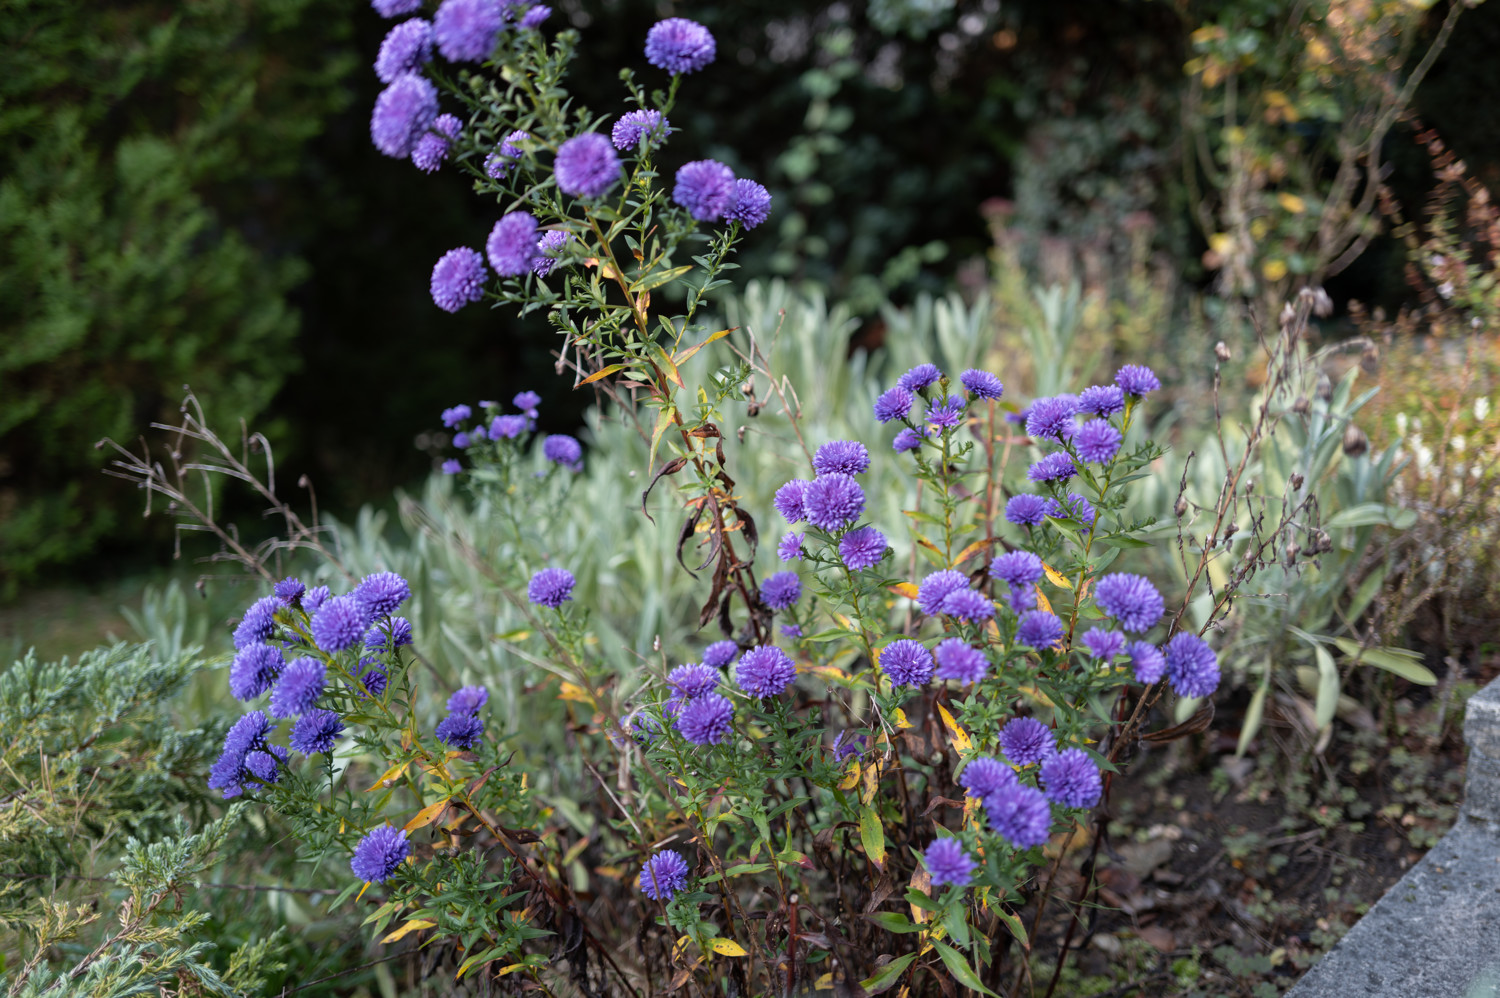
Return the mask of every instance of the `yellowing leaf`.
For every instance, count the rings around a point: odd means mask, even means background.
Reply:
[[[735,941],[724,937],[718,937],[711,941],[710,946],[713,951],[721,955],[734,957],[747,956],[747,951]]]
[[[931,896],[931,882],[929,872],[923,867],[920,866],[914,871],[908,885],[925,895]],[[931,919],[931,913],[915,904],[909,904],[913,921],[919,924],[925,924]]]
[[[950,741],[955,750],[962,754],[972,749],[972,740],[943,704],[939,704],[938,709],[940,717],[944,725],[949,731]]]
[[[395,942],[414,931],[435,926],[436,922],[420,919],[408,920],[404,925],[390,933],[381,940],[382,944]]]
[[[1043,564],[1044,571],[1049,581],[1060,588],[1073,589],[1072,583],[1064,576],[1045,562]]]
[[[389,769],[371,786],[365,792],[370,792],[391,787],[403,774],[410,762],[405,762],[394,765]]]
[[[1046,596],[1041,590],[1039,586],[1035,586],[1038,605],[1038,609],[1045,612],[1051,613],[1052,609],[1049,601]]]
[[[859,822],[859,831],[862,845],[868,857],[875,866],[883,869],[886,858],[886,849],[884,831],[878,814],[870,805],[865,805],[861,811]]]
[[[975,554],[988,548],[991,542],[987,539],[983,539],[974,542],[970,544],[959,553],[952,563],[954,567],[962,563],[967,560]]]
[[[903,709],[897,708],[891,713],[892,721],[897,728],[903,730],[915,727],[907,718]]]
[[[443,799],[421,809],[403,828],[408,832],[427,826],[436,820],[449,803],[448,799]]]
[[[816,979],[813,986],[815,990],[833,990],[833,974],[830,972],[824,974]]]
[[[564,681],[560,685],[558,699],[573,701],[591,704],[594,700],[584,689],[570,682]]]
[[[846,790],[851,789],[857,785],[860,779],[861,773],[861,764],[855,759],[851,764],[847,774],[837,787],[842,790]]]
[[[918,587],[914,584],[909,582],[898,582],[890,585],[889,588],[901,595],[907,598],[915,600],[919,595]]]
[[[674,358],[675,363],[682,364],[704,347],[726,336],[739,327],[730,327],[713,333],[701,342],[677,354]]]
[[[1269,281],[1278,281],[1285,277],[1288,271],[1286,262],[1279,259],[1266,260],[1262,266],[1261,271],[1264,278]]]
[[[605,367],[579,382],[579,386],[588,385],[612,374],[624,369],[625,364],[613,364]]]
[[[1278,202],[1282,208],[1289,212],[1296,214],[1303,213],[1306,209],[1306,204],[1304,200],[1298,196],[1287,192],[1282,192],[1277,195]]]

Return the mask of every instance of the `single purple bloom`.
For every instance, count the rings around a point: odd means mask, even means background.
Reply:
[[[963,372],[960,376],[960,383],[969,393],[972,397],[991,400],[998,400],[1002,397],[1004,388],[1003,383],[994,375],[988,372],[972,368]]]
[[[396,25],[387,34],[381,45],[374,66],[375,73],[382,83],[390,84],[401,73],[415,72],[432,58],[433,44],[430,23],[424,19],[414,18]]]
[[[1006,504],[1005,516],[1008,521],[1019,526],[1035,526],[1041,524],[1046,518],[1046,502],[1041,496],[1030,494],[1019,494],[1012,497]]]
[[[403,617],[392,617],[387,620],[378,621],[366,632],[364,640],[367,649],[389,652],[412,643],[412,631],[410,621]]]
[[[776,492],[773,499],[773,505],[789,524],[795,524],[804,519],[804,498],[807,487],[810,483],[802,479],[793,479],[782,485]]]
[[[819,447],[813,458],[813,467],[818,475],[838,472],[851,475],[860,474],[868,469],[870,461],[869,453],[864,444],[856,441],[840,441],[827,442]]]
[[[801,598],[801,584],[796,572],[784,571],[773,574],[764,580],[760,588],[761,599],[766,606],[775,611],[784,610],[792,606]]]
[[[397,158],[405,158],[409,156],[415,143],[429,128],[438,115],[438,98],[435,86],[419,74],[405,73],[396,77],[377,97],[371,117],[371,138],[376,148],[385,155]]]
[[[331,595],[329,588],[325,586],[318,586],[309,590],[304,596],[302,602],[304,611],[309,614],[315,613]]]
[[[453,693],[448,700],[446,706],[450,714],[462,716],[469,716],[476,715],[487,703],[489,696],[487,688],[481,685],[464,686]]]
[[[442,424],[447,428],[456,428],[471,417],[472,411],[470,406],[461,403],[442,411]]]
[[[1037,604],[1037,593],[1033,583],[1032,585],[1011,585],[1008,590],[1007,601],[1012,610],[1018,614],[1036,608]]]
[[[1001,760],[988,756],[975,756],[966,763],[958,780],[959,784],[965,788],[968,795],[982,799],[1017,782],[1017,776],[1011,767]]]
[[[728,699],[717,693],[709,693],[688,702],[677,716],[675,726],[686,740],[697,745],[715,745],[721,742],[731,730],[733,715],[733,705]]]
[[[470,434],[466,432],[457,432],[452,439],[452,443],[455,448],[464,449],[470,445]]]
[[[1026,766],[1042,761],[1055,751],[1055,741],[1053,733],[1048,726],[1032,717],[1015,717],[1002,728],[999,737],[999,743],[1007,759],[1015,765]]]
[[[492,179],[503,179],[524,155],[524,150],[518,143],[525,142],[531,138],[530,134],[520,129],[508,134],[496,151],[491,153],[484,162],[485,174]]]
[[[1023,616],[1018,627],[1016,641],[1040,650],[1050,649],[1064,637],[1064,629],[1060,621],[1054,614],[1044,611],[1030,611]]]
[[[256,698],[270,688],[285,667],[285,660],[281,651],[276,647],[262,643],[252,643],[238,650],[231,665],[229,675],[229,690],[236,699],[246,701]]]
[[[352,873],[360,880],[371,882],[383,882],[393,875],[411,851],[405,830],[386,825],[381,825],[367,833],[355,848],[350,864]]]
[[[887,548],[887,539],[878,529],[868,526],[849,531],[841,539],[839,545],[840,558],[850,571],[858,571],[873,567],[883,559]]]
[[[441,471],[445,474],[451,475],[460,473],[463,469],[463,465],[459,460],[450,458],[443,461],[441,465]]]
[[[842,762],[851,757],[858,757],[862,755],[866,740],[864,735],[852,735],[847,731],[841,731],[836,735],[832,745],[832,752],[836,762]]]
[[[269,640],[274,632],[274,615],[281,602],[275,596],[258,599],[246,612],[233,633],[233,641],[236,648],[241,649],[249,645]]]
[[[490,56],[505,25],[506,9],[500,0],[444,0],[433,18],[433,35],[438,49],[445,58],[453,62],[480,62]]]
[[[586,198],[596,198],[605,194],[619,180],[620,162],[609,138],[599,133],[585,133],[566,140],[559,148],[554,161],[554,171],[559,189],[570,195]]]
[[[388,18],[416,12],[421,9],[422,0],[371,0],[371,6],[380,16]]]
[[[880,395],[874,404],[874,414],[877,421],[882,423],[906,418],[909,414],[914,402],[913,392],[899,386],[890,389]]]
[[[906,427],[901,430],[894,439],[892,446],[895,451],[900,452],[910,451],[919,449],[923,440],[923,435],[916,429]]]
[[[931,885],[938,886],[946,884],[967,885],[977,864],[965,851],[959,838],[945,837],[933,841],[924,854],[924,864],[929,872]]]
[[[793,532],[784,535],[777,547],[778,556],[781,561],[800,560],[804,557],[802,548],[803,534],[798,532]]]
[[[362,672],[356,677],[359,682],[370,695],[378,697],[384,692],[388,684],[388,677],[378,660],[371,658],[361,660]]]
[[[1102,777],[1096,764],[1081,748],[1067,748],[1043,760],[1040,770],[1040,781],[1047,799],[1066,807],[1081,808],[1093,807],[1102,796]]]
[[[1043,562],[1037,555],[1029,551],[1017,550],[1001,554],[992,560],[989,570],[990,577],[1009,583],[1014,586],[1030,586],[1040,581],[1044,574]]]
[[[929,406],[926,413],[926,421],[934,427],[951,428],[958,426],[962,420],[967,403],[963,396],[953,395],[944,401],[938,401]]]
[[[367,575],[350,594],[365,605],[371,617],[387,616],[394,612],[411,594],[410,586],[404,578],[393,572],[380,572]]]
[[[411,157],[413,164],[424,172],[431,173],[436,171],[447,158],[452,144],[462,133],[462,122],[456,116],[449,114],[441,114],[434,120],[431,130],[419,137],[413,146]]]
[[[1161,388],[1160,381],[1150,368],[1140,365],[1125,365],[1116,372],[1115,384],[1128,394],[1138,397]]]
[[[880,668],[895,686],[918,686],[927,684],[932,677],[934,665],[931,653],[917,641],[909,639],[899,639],[885,646],[878,654]]]
[[[753,696],[762,698],[779,695],[794,682],[796,674],[795,664],[785,651],[774,646],[762,645],[753,648],[743,654],[736,665],[735,680],[740,689]]]
[[[695,72],[703,68],[715,59],[716,45],[712,34],[701,24],[685,18],[674,17],[658,21],[648,33],[645,45],[645,55],[650,64],[674,74]]]
[[[638,883],[641,891],[649,898],[666,902],[686,887],[689,870],[687,863],[677,852],[670,850],[660,850],[647,860],[640,875]]]
[[[897,386],[911,393],[915,393],[937,382],[941,377],[941,373],[935,365],[930,363],[923,363],[909,370],[898,379]]]
[[[1095,585],[1094,593],[1097,604],[1104,612],[1118,621],[1124,630],[1136,633],[1147,631],[1159,621],[1164,611],[1164,600],[1150,581],[1143,576],[1125,573],[1114,573],[1103,577]]]
[[[287,665],[276,684],[270,699],[270,711],[275,716],[285,718],[298,717],[313,709],[317,700],[324,693],[326,668],[323,662],[311,657],[301,657]]]
[[[302,596],[306,591],[305,585],[295,577],[288,577],[276,583],[273,589],[273,594],[284,605],[299,605]]]
[[[344,726],[338,715],[331,710],[313,709],[301,715],[290,730],[288,741],[290,748],[304,755],[311,755],[331,752],[337,737],[344,731]]]
[[[703,652],[703,664],[716,668],[721,668],[733,662],[740,652],[738,644],[731,640],[726,639],[710,644]]]
[[[1092,655],[1108,663],[1124,651],[1126,640],[1122,633],[1095,627],[1086,632],[1082,637],[1082,642]]]
[[[622,151],[634,151],[644,141],[649,140],[649,145],[653,147],[658,146],[670,132],[669,122],[664,118],[660,111],[645,109],[639,109],[626,113],[616,120],[611,130],[611,140],[616,148]]]
[[[572,591],[576,583],[574,576],[568,570],[558,567],[549,567],[536,572],[531,578],[528,585],[528,598],[532,603],[549,608],[560,608],[564,602],[572,601]]]
[[[803,637],[801,626],[791,623],[780,625],[780,631],[784,637],[791,639],[797,639]]]
[[[1166,670],[1166,661],[1160,649],[1150,643],[1138,640],[1129,643],[1126,648],[1136,680],[1143,684],[1149,685],[1159,681]]]
[[[571,233],[560,230],[550,230],[543,234],[537,244],[538,257],[534,261],[532,265],[533,272],[540,278],[548,277],[558,262],[557,256],[573,237]]]
[[[923,614],[936,615],[940,613],[942,604],[950,594],[960,590],[969,588],[969,577],[964,573],[956,570],[948,569],[930,573],[919,583],[917,602]]]
[[[519,410],[529,417],[534,418],[539,414],[538,408],[542,399],[538,393],[529,390],[518,393],[512,400],[512,404]]]
[[[472,749],[480,742],[485,726],[485,720],[477,715],[465,714],[451,714],[438,723],[434,730],[434,735],[438,740],[454,749],[465,751]]]
[[[575,472],[582,471],[582,448],[578,440],[570,435],[554,434],[546,437],[543,443],[543,455],[549,461],[563,466]]]
[[[486,242],[486,253],[492,269],[502,277],[515,277],[523,275],[530,271],[539,254],[536,246],[538,226],[537,220],[530,213],[522,211],[512,211],[503,216],[494,226]]]
[[[722,675],[717,668],[703,664],[685,664],[672,669],[666,676],[666,683],[671,688],[674,699],[689,700],[715,690],[721,682]]]
[[[989,823],[996,833],[1018,848],[1024,849],[1042,845],[1048,840],[1051,824],[1051,809],[1046,797],[1035,788],[1018,781],[987,796],[984,801]]]
[[[1107,385],[1103,386],[1092,386],[1083,390],[1079,396],[1080,411],[1093,414],[1103,418],[1107,418],[1123,411],[1125,407],[1124,390],[1117,385]]]
[[[965,588],[950,593],[942,602],[939,609],[941,614],[969,622],[975,622],[993,617],[995,610],[994,604],[983,594],[973,589]]]
[[[1198,636],[1189,632],[1180,632],[1167,643],[1164,649],[1168,679],[1174,689],[1182,697],[1204,697],[1213,693],[1219,684],[1220,672],[1216,655],[1210,646]]]
[[[497,441],[503,439],[514,439],[527,429],[527,422],[526,417],[519,415],[500,415],[493,419],[490,426],[490,439]]]
[[[351,594],[332,598],[322,605],[312,619],[310,628],[312,636],[318,647],[325,652],[336,653],[361,643],[372,619],[373,615],[362,601]]]
[[[851,476],[839,472],[819,476],[803,490],[802,503],[804,517],[810,525],[831,533],[856,521],[864,510],[866,496],[857,481]]]
[[[520,28],[527,30],[537,30],[552,13],[552,8],[544,4],[538,4],[526,10],[519,23]]]
[[[1103,419],[1095,419],[1085,423],[1078,429],[1073,438],[1073,444],[1078,454],[1083,460],[1094,463],[1105,464],[1112,460],[1119,450],[1123,439],[1119,430]]]
[[[467,304],[481,300],[487,274],[483,256],[477,251],[467,247],[458,247],[444,254],[434,266],[430,280],[430,293],[435,304],[446,312],[455,313]]]
[[[724,216],[727,220],[737,222],[746,230],[754,229],[768,219],[771,208],[772,198],[768,190],[758,182],[748,179],[740,178],[735,180],[734,201]]]
[[[1059,440],[1066,438],[1074,425],[1074,417],[1078,411],[1078,402],[1073,396],[1061,395],[1054,397],[1036,399],[1032,404],[1026,425],[1027,432],[1029,436]]]
[[[1071,459],[1066,453],[1054,452],[1047,455],[1030,466],[1027,473],[1029,479],[1034,482],[1064,481],[1076,475],[1076,469]]]
[[[963,684],[970,684],[982,680],[988,671],[988,660],[983,652],[967,644],[959,638],[949,637],[940,642],[933,651],[936,664],[936,677],[941,680],[955,680]]]
[[[672,197],[674,202],[687,209],[695,220],[707,222],[716,221],[734,206],[735,188],[733,172],[724,164],[714,160],[705,159],[687,163],[677,171]]]

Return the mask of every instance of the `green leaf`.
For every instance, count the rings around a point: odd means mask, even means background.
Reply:
[[[1340,677],[1331,655],[1321,644],[1314,648],[1315,656],[1319,672],[1319,681],[1315,704],[1315,725],[1320,731],[1332,721],[1337,707],[1340,688]]]
[[[1335,638],[1335,643],[1344,653],[1354,659],[1383,669],[1419,685],[1433,686],[1437,681],[1435,675],[1421,663],[1417,654],[1408,650],[1388,647],[1361,649],[1358,643],[1348,638]]]
[[[1263,721],[1265,703],[1269,692],[1272,663],[1266,662],[1263,680],[1253,696],[1246,712],[1235,754],[1237,758],[1243,756],[1253,738],[1257,733]]]
[[[1024,950],[1030,952],[1030,943],[1023,922],[1019,916],[1000,907],[991,907],[987,906],[992,913],[996,915],[1007,928]]]
[[[892,933],[911,933],[924,931],[925,926],[914,924],[902,913],[885,911],[872,913],[864,916]]]
[[[643,275],[630,285],[631,292],[638,292],[649,291],[668,283],[694,269],[693,265],[686,265],[678,267],[654,272]]]
[[[1335,529],[1377,525],[1396,525],[1401,511],[1396,507],[1374,502],[1366,502],[1341,510],[1323,523],[1324,529]]]
[[[959,983],[982,994],[997,998],[994,993],[985,987],[960,953],[945,943],[933,941],[932,945],[937,951],[948,970]]]
[[[1118,534],[1098,537],[1095,541],[1111,546],[1121,548],[1149,548],[1153,546],[1150,542],[1129,535]]]
[[[877,868],[884,868],[886,856],[885,836],[878,813],[870,805],[865,805],[861,811],[859,822],[859,830],[861,842],[866,854]]]
[[[916,958],[916,954],[907,954],[893,960],[887,964],[870,977],[860,982],[860,986],[866,994],[873,995],[881,993],[891,988],[906,969]]]
[[[715,873],[702,878],[698,882],[702,884],[716,883],[721,879],[729,879],[738,876],[761,872],[771,868],[769,863],[749,863],[740,864],[727,868],[722,875]]]

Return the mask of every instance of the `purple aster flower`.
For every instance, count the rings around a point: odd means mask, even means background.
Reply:
[[[1011,767],[1002,761],[990,756],[976,756],[969,760],[964,767],[958,780],[959,784],[965,788],[968,795],[982,799],[1017,782],[1016,774]]]
[[[344,726],[338,715],[331,710],[313,709],[302,714],[293,725],[289,733],[288,743],[291,749],[305,755],[311,755],[331,752],[337,737],[344,731]]]
[[[245,755],[243,762],[244,769],[248,775],[264,783],[270,783],[279,782],[280,757],[265,750],[253,750]]]
[[[443,461],[441,465],[441,471],[445,474],[451,475],[460,473],[463,469],[463,465],[459,460],[450,458]]]
[[[309,590],[304,596],[302,602],[304,611],[310,614],[315,613],[331,595],[329,588],[325,586],[318,586]]]
[[[446,705],[450,714],[461,716],[469,716],[476,715],[487,703],[489,695],[486,687],[479,685],[464,686],[450,696]]]
[[[873,567],[883,559],[887,546],[887,539],[878,529],[868,526],[849,531],[841,539],[839,545],[840,558],[850,571],[857,571]]]
[[[583,198],[596,198],[605,194],[618,180],[620,169],[619,159],[609,139],[599,133],[584,133],[562,143],[555,157],[554,170],[558,186],[564,193]]]
[[[411,851],[405,830],[386,825],[381,825],[367,833],[355,848],[350,864],[353,874],[360,880],[372,882],[383,882],[393,875]]]
[[[795,524],[804,519],[804,498],[806,490],[810,483],[801,479],[792,479],[777,489],[773,499],[773,505],[788,523]]]
[[[881,394],[874,404],[874,414],[877,421],[882,423],[894,420],[905,419],[909,414],[915,399],[912,392],[903,387],[898,386],[890,389]]]
[[[1064,629],[1060,621],[1054,614],[1044,611],[1030,611],[1023,616],[1018,627],[1016,639],[1019,643],[1028,645],[1039,650],[1050,649],[1063,638]]]
[[[312,636],[318,647],[325,652],[336,653],[361,643],[373,616],[363,602],[351,594],[332,598],[322,605],[312,619],[310,628]]]
[[[1001,554],[992,560],[989,570],[990,577],[1009,583],[1014,586],[1030,586],[1040,581],[1044,574],[1044,567],[1041,559],[1034,553],[1022,549]]]
[[[538,4],[526,10],[518,25],[525,30],[537,30],[552,13],[552,8],[544,4]]]
[[[1079,405],[1080,411],[1107,418],[1123,411],[1125,407],[1124,390],[1117,385],[1087,387],[1079,396]]]
[[[233,633],[233,641],[236,648],[241,649],[251,644],[263,642],[270,639],[274,630],[274,615],[281,602],[273,596],[259,599],[247,610]]]
[[[1126,648],[1136,680],[1141,683],[1149,685],[1159,681],[1166,670],[1166,662],[1161,650],[1147,642],[1138,640],[1129,643]]]
[[[822,475],[837,472],[853,475],[863,473],[868,469],[870,461],[869,453],[865,445],[856,441],[831,441],[819,447],[813,459],[813,466],[817,474]]]
[[[735,191],[734,176],[729,167],[717,161],[706,159],[687,163],[677,171],[672,197],[674,202],[687,209],[695,220],[707,222],[716,221],[734,206]]]
[[[446,312],[455,313],[467,304],[481,300],[487,275],[482,254],[467,247],[460,247],[449,251],[434,265],[430,281],[430,293],[435,304]]]
[[[1063,501],[1050,497],[1046,502],[1045,515],[1059,519],[1070,518],[1091,529],[1096,517],[1096,511],[1086,499],[1076,493],[1069,492]]]
[[[324,663],[312,657],[301,657],[287,665],[276,684],[270,699],[270,711],[275,716],[285,718],[297,717],[310,711],[324,691],[326,672]]]
[[[377,622],[366,632],[364,640],[366,648],[373,650],[382,650],[388,653],[412,643],[412,631],[410,621],[403,617],[392,617],[387,620]]]
[[[713,691],[718,687],[722,677],[717,668],[704,664],[685,664],[672,669],[666,676],[667,685],[672,689],[674,698],[683,699],[691,699]]]
[[[1095,627],[1091,629],[1082,636],[1082,642],[1093,656],[1102,660],[1107,663],[1124,651],[1126,641],[1122,633],[1115,631],[1110,631]]]
[[[434,735],[438,740],[454,749],[465,751],[470,750],[480,742],[485,726],[484,718],[471,714],[451,714],[438,723],[434,730]]]
[[[1137,633],[1147,631],[1158,622],[1164,611],[1164,600],[1149,580],[1142,576],[1125,573],[1114,573],[1100,578],[1094,589],[1096,602],[1104,612],[1116,619],[1124,630]]]
[[[733,662],[740,652],[739,647],[736,642],[727,639],[711,643],[703,652],[703,664],[716,668],[721,668]]]
[[[443,57],[453,62],[482,61],[489,57],[505,24],[506,10],[500,0],[444,0],[436,12],[433,22],[433,37]]]
[[[449,114],[441,114],[434,120],[431,130],[424,134],[414,143],[411,155],[412,162],[418,169],[428,173],[435,172],[447,158],[452,142],[458,138],[462,131],[462,123],[456,116]]]
[[[1019,526],[1036,526],[1046,519],[1046,503],[1041,496],[1030,494],[1017,494],[1006,503],[1005,516],[1008,521]]]
[[[793,532],[784,535],[777,547],[778,556],[781,561],[800,560],[804,557],[802,548],[803,534],[799,532]]]
[[[1078,401],[1071,396],[1061,395],[1054,397],[1036,399],[1032,404],[1026,424],[1027,432],[1029,436],[1058,440],[1065,439],[1074,425],[1074,417],[1078,411]]]
[[[970,622],[974,622],[990,618],[995,614],[994,604],[983,594],[973,589],[965,588],[950,593],[940,604],[940,612],[944,615]]]
[[[1168,680],[1178,695],[1186,697],[1205,697],[1214,692],[1220,682],[1220,672],[1216,655],[1210,646],[1198,636],[1189,632],[1179,632],[1166,645],[1164,650]]]
[[[1055,751],[1055,739],[1051,729],[1037,719],[1029,717],[1016,717],[1006,723],[999,735],[1000,746],[1007,759],[1016,765],[1025,766],[1039,762],[1048,757]]]
[[[490,440],[514,439],[527,429],[527,422],[526,417],[519,415],[500,415],[493,419],[490,426]]]
[[[738,222],[746,231],[761,225],[769,217],[772,199],[767,189],[756,181],[740,178],[735,181],[733,205],[725,212],[725,218],[730,221]]]
[[[273,594],[284,605],[297,605],[306,591],[305,585],[295,577],[288,577],[276,583],[273,589]]]
[[[836,735],[831,748],[832,753],[836,762],[842,762],[851,757],[858,757],[862,755],[866,742],[865,735],[852,735],[847,731],[841,731]]]
[[[275,647],[264,643],[253,643],[245,646],[236,653],[229,672],[229,690],[236,699],[248,701],[257,697],[270,688],[285,666],[285,661],[281,651]]]
[[[247,713],[238,720],[226,735],[221,755],[211,768],[207,783],[210,788],[222,790],[223,799],[231,799],[244,793],[244,783],[256,780],[275,783],[277,774],[265,771],[264,760],[258,760],[257,772],[252,772],[247,766],[247,757],[254,753],[265,754],[276,753],[271,762],[287,757],[285,750],[267,745],[266,738],[276,727],[262,711],[256,710]]]
[[[431,59],[433,47],[430,23],[424,19],[414,18],[398,24],[388,32],[380,47],[374,66],[375,73],[382,83],[390,84],[401,73],[414,72]]]
[[[899,639],[885,646],[879,653],[879,667],[895,686],[918,686],[927,684],[932,677],[934,665],[931,653],[917,641],[909,639]]]
[[[900,452],[911,451],[920,448],[923,440],[922,434],[918,430],[908,427],[902,429],[893,440],[892,446],[895,451]]]
[[[966,574],[956,570],[949,569],[930,573],[919,583],[917,602],[923,613],[930,615],[936,615],[941,612],[941,605],[950,594],[969,587],[969,580]]]
[[[1094,463],[1104,464],[1112,460],[1120,448],[1123,439],[1119,430],[1103,419],[1095,419],[1085,423],[1078,429],[1073,438],[1075,448],[1082,459]]]
[[[470,406],[462,403],[444,410],[441,417],[443,424],[446,428],[456,428],[471,417],[472,411]]]
[[[554,434],[546,437],[543,443],[543,453],[546,460],[563,466],[574,472],[582,471],[582,448],[578,440],[570,435]]]
[[[755,697],[777,696],[793,683],[796,673],[795,664],[785,651],[774,646],[763,645],[752,648],[741,657],[735,669],[735,680],[739,688]]]
[[[677,852],[670,850],[659,850],[645,862],[639,878],[639,888],[649,899],[667,901],[686,887],[689,870],[688,864]]]
[[[959,426],[966,408],[966,400],[958,395],[954,395],[943,401],[938,401],[929,406],[926,413],[926,421],[935,427],[950,428]]]
[[[937,382],[941,377],[940,370],[932,363],[923,363],[909,370],[898,379],[897,386],[911,393],[915,393]]]
[[[537,416],[541,398],[538,393],[529,390],[518,393],[512,400],[513,405],[527,415],[533,418]]]
[[[466,432],[459,432],[454,435],[452,439],[453,446],[460,449],[466,449],[470,444],[470,434]]]
[[[1102,794],[1102,779],[1098,767],[1085,751],[1077,748],[1068,748],[1054,754],[1042,761],[1040,772],[1040,781],[1047,799],[1066,807],[1083,808],[1094,807]]]
[[[1142,396],[1161,387],[1159,380],[1150,368],[1142,365],[1125,365],[1117,371],[1114,383],[1126,393],[1136,396]]]
[[[350,594],[365,605],[371,617],[390,616],[411,594],[410,587],[406,580],[395,572],[379,572],[367,575]]]
[[[774,574],[765,579],[760,588],[760,593],[763,603],[771,609],[777,611],[789,608],[801,598],[801,583],[796,573],[791,571],[782,571]]]
[[[949,637],[940,642],[933,651],[936,664],[936,677],[941,680],[955,680],[963,684],[975,683],[984,678],[988,669],[988,660],[983,652],[967,644],[959,638]]]
[[[994,375],[988,372],[972,368],[963,372],[960,376],[960,382],[972,397],[993,400],[997,400],[1002,397],[1004,388],[1003,383]]]
[[[573,238],[571,233],[560,230],[551,230],[543,234],[537,244],[538,255],[532,265],[533,272],[540,278],[548,277],[558,262],[557,255],[568,242]]]
[[[380,16],[388,18],[415,12],[421,9],[422,0],[371,0],[371,6]]]
[[[576,583],[574,576],[568,570],[558,567],[549,567],[536,572],[531,578],[528,585],[528,598],[532,603],[549,608],[560,608],[564,602],[572,601],[572,591]]]
[[[645,55],[650,64],[674,74],[696,72],[714,60],[717,51],[713,35],[701,24],[684,18],[674,17],[658,21],[648,33],[645,45]]]
[[[376,659],[370,658],[361,660],[362,672],[356,677],[359,682],[370,695],[378,697],[384,692],[388,684],[388,676]]]
[[[438,115],[438,99],[436,89],[432,83],[417,73],[405,73],[396,77],[377,97],[371,117],[371,138],[376,148],[385,155],[404,159],[410,155],[414,144],[429,128]]]
[[[524,150],[518,143],[525,142],[531,138],[530,134],[522,130],[516,130],[508,134],[496,151],[491,153],[485,160],[484,167],[486,175],[492,179],[503,179],[524,154]]]
[[[1023,849],[1041,845],[1047,841],[1051,825],[1051,809],[1046,797],[1035,788],[1018,781],[987,796],[984,801],[989,822],[994,831],[1017,848]]]
[[[1010,585],[1007,597],[1008,603],[1012,610],[1018,614],[1037,607],[1037,594],[1034,585]]]
[[[856,521],[864,510],[865,496],[861,487],[853,477],[842,473],[833,473],[820,476],[806,486],[802,494],[803,515],[810,525],[831,533]]]
[[[658,110],[639,109],[628,112],[617,119],[611,130],[611,139],[615,147],[622,151],[631,151],[637,149],[641,142],[649,139],[652,147],[658,146],[670,131],[669,123]]]
[[[536,246],[538,226],[537,220],[530,213],[522,211],[512,211],[503,216],[493,227],[486,243],[486,253],[491,266],[501,277],[514,277],[523,275],[530,271],[539,254]]]
[[[728,699],[717,693],[709,693],[688,702],[677,716],[675,726],[686,740],[697,745],[715,745],[721,742],[731,730],[733,714],[733,705]]]
[[[791,639],[796,639],[801,638],[803,633],[800,626],[792,623],[780,625],[780,631],[784,637]]]
[[[965,851],[959,838],[945,837],[933,841],[924,854],[924,864],[929,872],[931,884],[936,887],[946,884],[967,885],[977,864]]]
[[[1056,452],[1047,455],[1030,466],[1027,473],[1029,479],[1034,482],[1064,481],[1076,475],[1076,469],[1071,459],[1066,453]]]

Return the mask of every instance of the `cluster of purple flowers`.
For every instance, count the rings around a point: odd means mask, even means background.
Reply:
[[[467,750],[478,744],[485,727],[484,720],[479,715],[479,711],[488,701],[488,690],[482,686],[466,686],[454,693],[447,702],[448,714],[436,727],[434,733],[438,740],[456,749]]]
[[[514,440],[536,429],[540,396],[529,390],[517,394],[511,401],[519,413],[502,413],[500,403],[485,400],[479,403],[481,414],[472,427],[466,425],[475,413],[468,404],[459,404],[443,411],[442,418],[444,426],[455,431],[452,438],[453,445],[462,450],[478,447],[488,440],[499,446],[505,441]],[[573,472],[583,471],[583,447],[576,438],[565,434],[551,434],[542,440],[543,456],[547,461]],[[463,463],[455,458],[443,461],[442,470],[449,475],[463,471]]]
[[[1001,730],[1001,746],[1010,763],[990,756],[975,756],[966,763],[959,781],[969,795],[982,802],[992,829],[1017,848],[1030,848],[1045,843],[1050,832],[1052,820],[1051,804],[1072,808],[1092,808],[1102,796],[1102,776],[1089,754],[1078,748],[1057,750],[1051,730],[1032,718],[1014,718]],[[1038,764],[1037,776],[1040,788],[1024,780],[1012,766],[1027,767]]]

